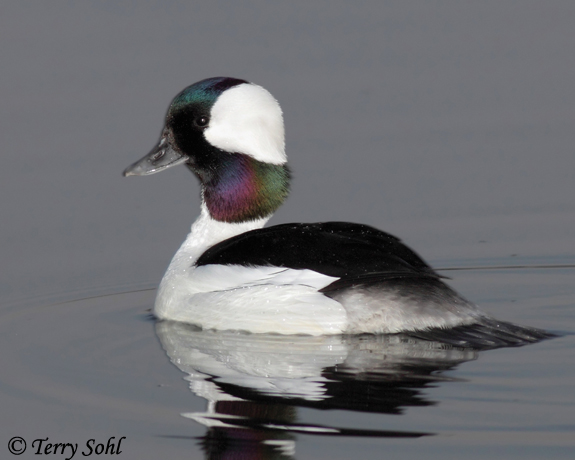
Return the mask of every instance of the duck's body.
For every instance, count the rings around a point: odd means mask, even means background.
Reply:
[[[229,329],[290,334],[384,333],[454,326],[476,322],[480,314],[476,307],[463,299],[441,281],[436,273],[396,238],[367,226],[347,223],[287,224],[250,230],[264,221],[242,226],[214,222],[205,210],[192,227],[192,231],[174,257],[161,283],[154,310],[157,317],[191,323],[209,329]]]
[[[403,331],[421,331],[480,323],[488,317],[446,285],[438,274],[397,238],[368,226],[348,223],[290,224],[262,228],[287,196],[290,176],[284,151],[283,121],[279,105],[265,89],[242,80],[220,77],[201,81],[185,89],[172,101],[158,148],[125,171],[125,175],[142,175],[154,173],[182,162],[200,179],[202,187],[201,215],[193,224],[190,233],[174,257],[159,287],[154,312],[158,318],[187,322],[208,329],[228,329],[287,334],[391,333]]]

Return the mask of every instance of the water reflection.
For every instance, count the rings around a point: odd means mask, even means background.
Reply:
[[[159,322],[156,327],[157,335],[172,362],[185,373],[191,390],[208,402],[206,412],[181,414],[209,428],[201,442],[207,458],[220,458],[231,453],[236,458],[290,458],[295,452],[295,433],[339,436],[343,435],[389,437],[421,437],[432,433],[383,430],[369,430],[343,426],[297,423],[297,407],[305,407],[391,414],[400,414],[407,407],[436,404],[422,393],[425,387],[450,380],[443,372],[461,363],[477,358],[477,350],[459,349],[447,344],[400,335],[380,336],[289,336],[245,334],[234,332],[203,331],[188,325],[172,322]]]

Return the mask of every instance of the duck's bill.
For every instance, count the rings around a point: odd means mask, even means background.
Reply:
[[[153,174],[176,165],[182,164],[190,159],[185,155],[178,153],[170,147],[169,143],[163,138],[162,138],[157,146],[148,154],[125,169],[123,173],[124,176],[140,176]]]

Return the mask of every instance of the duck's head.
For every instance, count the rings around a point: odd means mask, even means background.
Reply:
[[[153,174],[179,164],[185,164],[200,180],[202,187],[202,198],[212,218],[227,222],[243,222],[270,216],[288,196],[290,176],[284,146],[284,129],[281,108],[271,94],[263,88],[243,80],[226,77],[217,77],[200,81],[186,88],[175,97],[168,110],[164,128],[158,145],[147,155],[124,170],[124,176]]]

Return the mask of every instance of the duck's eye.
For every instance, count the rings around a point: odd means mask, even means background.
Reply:
[[[195,119],[195,124],[199,127],[203,127],[207,126],[209,122],[209,118],[206,116],[201,116]]]

